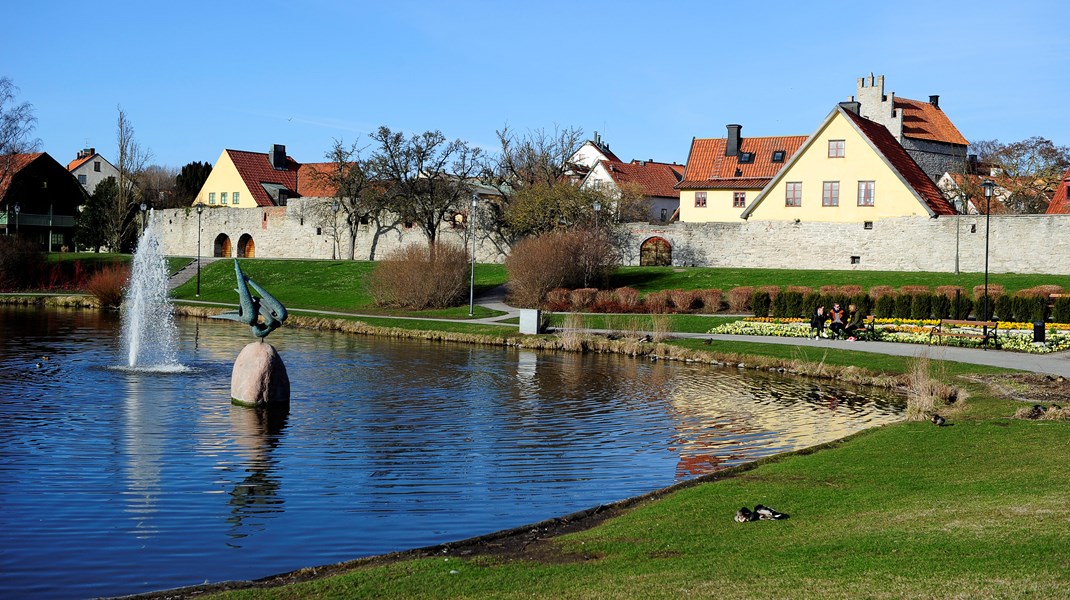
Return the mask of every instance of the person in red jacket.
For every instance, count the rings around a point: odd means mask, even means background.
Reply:
[[[831,331],[834,338],[843,337],[844,329],[846,325],[845,316],[845,312],[841,306],[837,303],[834,303],[832,308],[829,312],[829,328]]]

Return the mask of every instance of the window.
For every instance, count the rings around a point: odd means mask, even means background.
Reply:
[[[858,181],[858,193],[857,200],[858,206],[874,206],[875,192],[875,181]]]
[[[733,192],[733,208],[745,208],[745,192]]]
[[[87,184],[87,176],[84,174],[79,174],[78,177],[78,183],[84,186]]]
[[[867,230],[872,230],[873,228],[873,221],[864,221],[864,229]]]
[[[839,181],[827,181],[823,183],[822,206],[833,207],[837,207],[839,204]]]
[[[771,162],[776,163],[780,163],[784,162],[786,152],[783,150],[777,150],[773,152]]]
[[[668,215],[667,208],[661,208],[660,211],[660,222],[664,222],[668,219]]]
[[[239,204],[239,196],[240,192],[235,191],[232,195],[232,204],[235,205]]]
[[[213,206],[216,202],[216,196],[215,192],[210,192],[209,195],[209,204]]]
[[[850,259],[850,264],[860,264],[860,256],[851,256]]]
[[[845,140],[829,140],[828,145],[828,156],[831,158],[843,158],[845,150]]]
[[[792,207],[801,207],[801,198],[802,182],[787,182],[786,187],[785,206]]]
[[[220,204],[222,205],[226,205],[227,203],[227,192],[222,192],[220,195]]]
[[[754,153],[750,152],[740,152],[738,155],[738,163],[741,164],[752,163],[754,158]]]
[[[101,170],[101,162],[99,161],[94,161],[94,171],[96,172],[100,172]]]
[[[695,192],[695,207],[707,207],[707,192]]]

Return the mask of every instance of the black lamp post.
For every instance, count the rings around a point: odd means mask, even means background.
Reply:
[[[985,270],[983,312],[984,310],[983,320],[987,322],[989,319],[989,296],[988,291],[989,269],[989,242],[991,202],[995,185],[991,180],[985,180],[982,185],[986,201],[986,217],[985,240]],[[986,351],[988,346],[988,337],[987,326],[983,326],[983,344]]]
[[[16,237],[19,233],[19,214],[21,210],[20,203],[16,202],[14,205],[14,209],[16,220]]]
[[[332,227],[333,233],[332,256],[332,260],[335,260],[337,255],[339,240],[337,229],[337,215],[340,208],[340,204],[337,200],[332,203],[333,217],[333,223]]]
[[[198,204],[196,210],[198,215],[197,256],[197,278],[196,297],[200,297],[201,285],[201,216],[204,208],[204,204]]]
[[[142,220],[142,234],[146,228],[146,215],[147,205],[144,201],[140,204],[140,208]]]
[[[600,212],[602,207],[600,202],[595,201],[592,207],[594,212],[595,220],[595,228],[598,229],[600,224],[599,222],[600,218]]]
[[[476,240],[475,221],[478,198],[477,194],[473,193],[471,200],[471,208],[469,216],[469,233],[472,245],[472,250],[470,270],[470,306],[469,317],[474,317],[474,271],[476,260]]]

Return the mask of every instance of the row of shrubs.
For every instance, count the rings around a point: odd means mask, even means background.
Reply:
[[[898,289],[887,286],[875,286],[867,292],[859,286],[823,286],[817,290],[802,286],[737,287],[724,294],[720,289],[688,290],[668,290],[650,293],[643,298],[635,288],[625,287],[609,290],[556,288],[547,294],[543,307],[551,311],[682,313],[715,313],[723,311],[786,318],[807,318],[818,306],[838,303],[845,307],[853,303],[860,312],[880,318],[929,319],[997,318],[1004,321],[1029,322],[1051,319],[1070,323],[1070,298],[1058,298],[1049,310],[1048,295],[1063,293],[1060,286],[1039,286],[1007,295],[1001,285],[989,285],[988,315],[981,315],[984,311],[984,286],[978,286],[969,294],[959,286],[939,286],[934,291],[926,286],[903,286]]]

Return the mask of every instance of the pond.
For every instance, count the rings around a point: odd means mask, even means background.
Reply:
[[[179,370],[161,373],[125,370],[117,316],[108,313],[0,307],[0,366],[5,388],[0,405],[0,597],[62,598],[120,595],[216,581],[258,578],[295,569],[463,539],[625,499],[756,458],[816,444],[903,418],[903,400],[893,395],[772,374],[602,355],[585,355],[383,339],[284,328],[270,338],[286,361],[293,389],[289,412],[269,413],[229,404],[230,368],[241,347],[253,340],[246,328],[225,322],[179,319]]]

